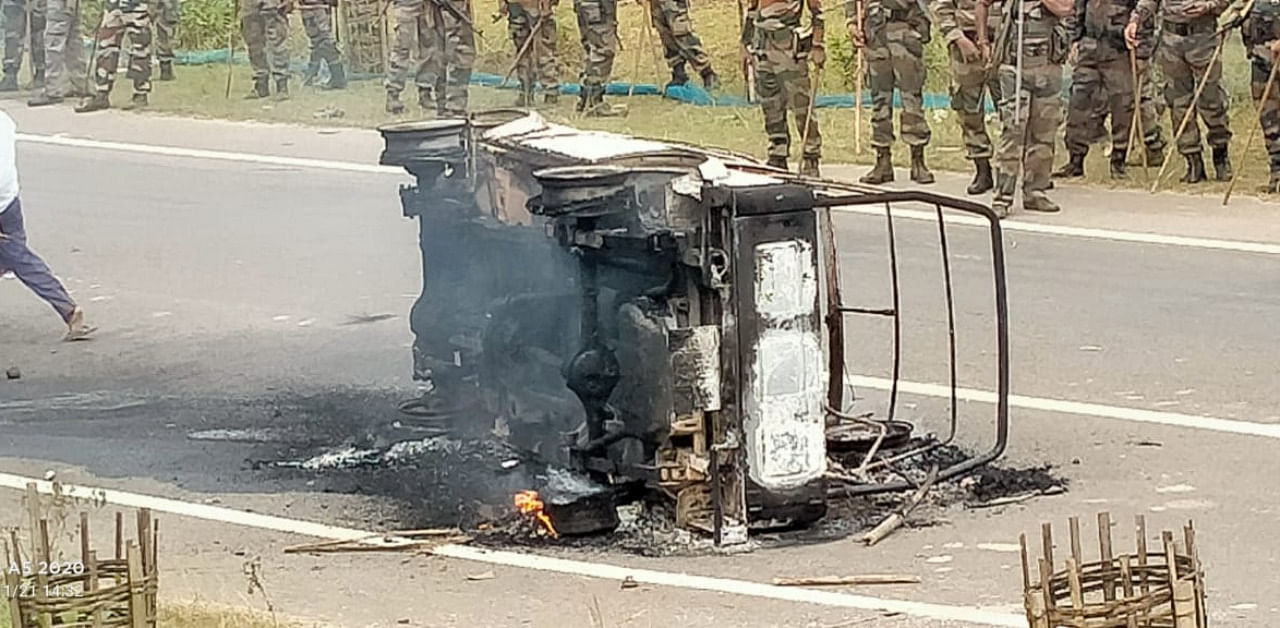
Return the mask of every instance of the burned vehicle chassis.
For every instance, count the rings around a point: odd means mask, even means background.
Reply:
[[[790,176],[743,155],[548,124],[535,114],[501,109],[460,119],[390,125],[380,129],[386,145],[380,162],[403,167],[417,180],[400,191],[404,216],[418,219],[424,288],[411,313],[415,378],[431,382],[435,404],[492,419],[494,429],[520,448],[589,478],[588,486],[547,496],[562,534],[583,534],[613,529],[619,501],[657,495],[669,504],[675,525],[707,532],[717,544],[743,542],[749,529],[808,525],[826,514],[832,479],[844,496],[904,489],[909,482],[851,482],[828,471],[828,434],[833,425],[863,424],[881,433],[866,461],[870,462],[895,417],[901,324],[892,206],[912,201],[936,207],[947,285],[952,397],[949,435],[930,447],[951,443],[957,431],[954,315],[943,208],[980,216],[991,225],[999,388],[994,443],[989,450],[938,472],[939,479],[955,478],[1001,455],[1008,435],[1007,318],[1000,230],[994,214],[984,206],[924,192],[890,192]],[[891,307],[854,307],[841,303],[830,207],[883,204],[888,224],[894,302]],[[844,318],[851,315],[891,317],[894,327],[893,385],[886,419],[869,419],[845,413]],[[894,457],[920,455],[919,448]]]

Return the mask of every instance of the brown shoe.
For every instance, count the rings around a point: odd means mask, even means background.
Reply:
[[[86,324],[84,312],[80,307],[76,307],[73,311],[67,323],[68,331],[64,338],[64,342],[69,342],[83,340],[87,339],[97,328]]]

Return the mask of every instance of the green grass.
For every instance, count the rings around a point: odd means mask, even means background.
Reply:
[[[297,624],[287,621],[274,622],[271,616],[260,612],[201,604],[168,604],[160,606],[158,625],[167,628],[296,628]],[[0,628],[12,628],[6,603],[0,599]]]
[[[180,66],[178,82],[156,84],[152,99],[154,110],[196,117],[369,127],[394,119],[383,112],[383,91],[379,80],[356,81],[348,91],[332,92],[295,87],[293,100],[279,104],[240,100],[250,81],[246,67],[235,66],[232,98],[225,98],[226,66]],[[582,127],[721,147],[763,156],[765,140],[759,107],[694,107],[651,96],[614,100],[627,103],[631,115],[620,119],[582,119],[573,112],[571,99],[543,112],[548,118]],[[1267,179],[1267,161],[1260,137],[1245,157],[1244,142],[1250,128],[1258,124],[1248,92],[1248,67],[1240,41],[1232,35],[1224,51],[1225,83],[1233,101],[1234,163],[1244,170],[1236,193],[1249,194]],[[635,2],[619,4],[619,32],[623,45],[614,68],[614,80],[663,84],[668,77],[656,36],[648,31],[646,10]],[[710,0],[692,4],[692,22],[723,79],[725,91],[742,94],[744,90],[738,58],[738,23],[736,5],[728,0]],[[822,109],[817,112],[824,138],[825,162],[870,163],[870,111],[863,111],[863,153],[854,151],[855,112],[851,109]],[[837,3],[829,3],[827,43],[831,59],[820,89],[827,93],[850,93],[853,85],[853,56]],[[491,5],[477,4],[475,20],[483,35],[477,40],[478,70],[505,75],[515,50],[503,23],[490,21]],[[968,171],[958,121],[949,109],[928,112],[934,138],[929,148],[930,164],[939,169]],[[560,51],[563,79],[574,79],[582,57],[571,2],[566,0],[558,7]],[[1086,181],[1100,186],[1147,187],[1140,168],[1131,168],[1129,181],[1114,182],[1109,179],[1104,144],[1091,150]],[[927,49],[928,92],[947,91],[946,52],[937,36]],[[472,87],[472,108],[511,105],[515,92]],[[1177,181],[1184,166],[1175,154],[1161,189],[1187,189]],[[305,51],[305,41],[295,18],[291,45],[299,58]],[[1226,184],[1212,183],[1194,186],[1191,191],[1220,195]],[[216,40],[216,18],[204,21],[205,40]],[[342,110],[343,118],[317,117],[317,113],[330,106]],[[122,79],[114,99],[122,104],[127,98],[127,83]],[[907,150],[899,145],[894,158],[899,165],[907,164]],[[1173,130],[1166,113],[1162,125],[1168,138]],[[1065,150],[1059,145],[1058,162],[1065,160]],[[409,103],[410,118],[418,116],[416,108]],[[998,135],[993,119],[989,132]]]

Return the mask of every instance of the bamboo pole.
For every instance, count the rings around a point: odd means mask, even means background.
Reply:
[[[99,586],[98,568],[99,568],[96,551],[89,550],[86,567],[87,578],[85,588],[85,594],[97,591]],[[92,617],[92,624],[93,628],[101,628],[103,623],[103,616],[101,605],[95,604]]]
[[[147,628],[146,620],[145,577],[142,567],[142,556],[139,548],[134,541],[128,541],[127,546],[127,580],[130,593],[130,600],[129,605],[131,620],[131,628]]]
[[[1115,600],[1116,585],[1114,571],[1110,513],[1103,512],[1098,515],[1100,559],[1103,563],[1103,592],[1105,600],[1111,601]]]

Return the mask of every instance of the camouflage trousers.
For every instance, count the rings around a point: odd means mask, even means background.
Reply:
[[[950,49],[951,87],[950,95],[952,109],[957,112],[961,125],[966,154],[970,160],[989,159],[994,156],[993,145],[988,132],[986,122],[985,96],[990,95],[993,106],[999,103],[1000,85],[997,77],[988,75],[985,65],[981,60],[965,60],[954,44]]]
[[[287,80],[289,76],[288,20],[278,0],[240,0],[242,36],[245,42],[250,63],[255,81],[267,80],[272,77],[278,82]]]
[[[311,63],[317,63],[321,61],[332,67],[341,61],[336,39],[332,27],[332,8],[326,5],[302,5],[299,10],[303,27],[309,41]]]
[[[1270,63],[1254,61],[1251,65],[1251,95],[1258,109],[1259,121],[1269,157],[1269,170],[1274,175],[1280,172],[1280,79],[1272,86],[1265,103],[1262,99],[1271,70]]]
[[[649,8],[651,20],[663,45],[665,61],[672,68],[687,62],[696,72],[701,72],[710,67],[711,64],[700,39],[693,31],[689,11],[688,0],[651,0]]]
[[[162,63],[171,63],[174,59],[174,51],[173,44],[176,39],[176,32],[180,22],[180,0],[151,0],[151,5],[153,10],[152,21],[155,33],[155,55],[157,60]]]
[[[1140,84],[1140,107],[1142,143],[1149,149],[1162,151],[1166,145],[1161,124],[1161,119],[1165,110],[1165,105],[1162,99],[1158,97],[1157,86],[1160,81],[1155,72],[1155,67],[1150,59],[1137,59]],[[1104,119],[1110,113],[1110,98],[1106,93],[1094,92],[1092,96],[1093,115]],[[1108,139],[1109,135],[1101,126],[1095,126],[1089,139],[1090,144]]]
[[[795,53],[791,29],[780,29],[773,37],[765,36],[757,43],[754,51],[756,88],[763,112],[765,129],[768,139],[767,155],[771,158],[789,158],[791,138],[787,114],[789,109],[794,119],[798,134],[803,136],[802,157],[820,158],[822,141],[816,117],[810,118],[811,83],[807,57]]]
[[[999,109],[1002,123],[1002,130],[996,157],[1000,172],[1017,177],[1021,166],[1024,192],[1041,192],[1049,188],[1051,167],[1053,162],[1057,129],[1061,120],[1062,65],[1049,62],[1046,56],[1028,56],[1023,57],[1022,93],[1017,93],[1017,70],[1013,64],[1002,64],[998,70],[1001,94]],[[1014,190],[997,190],[997,196],[1007,201]]]
[[[470,23],[461,20],[455,12],[433,4],[437,0],[428,0],[428,7],[433,13],[432,22],[438,25],[442,47],[435,58],[437,62],[435,72],[436,78],[437,110],[440,115],[452,117],[465,116],[468,102],[468,88],[476,57],[474,32]],[[472,13],[469,0],[438,0],[448,3],[470,21]]]
[[[1072,72],[1070,103],[1065,132],[1065,146],[1070,154],[1087,154],[1092,139],[1110,116],[1111,150],[1116,154],[1127,154],[1135,106],[1134,97],[1133,68],[1127,51],[1119,49],[1107,42],[1085,36],[1078,43],[1078,60]],[[1107,106],[1100,112],[1095,104],[1098,99],[1105,99]]]
[[[47,4],[46,0],[0,0],[0,12],[3,16],[4,39],[3,72],[7,74],[17,74],[21,68],[25,44],[29,38],[32,68],[34,72],[44,72],[46,65],[44,35],[46,26]],[[28,5],[30,12],[28,21]]]
[[[1190,108],[1197,84],[1208,70],[1206,83],[1195,106],[1200,120],[1204,123],[1209,146],[1215,148],[1228,147],[1232,135],[1229,126],[1227,93],[1221,84],[1222,64],[1220,57],[1210,68],[1209,62],[1219,41],[1211,30],[1185,36],[1179,35],[1165,28],[1155,54],[1165,79],[1164,95],[1170,114],[1172,127],[1175,131]],[[1193,117],[1179,136],[1175,138],[1179,153],[1186,155],[1202,152],[1201,132],[1197,122]]]
[[[145,0],[106,0],[101,21],[97,33],[94,67],[95,88],[98,93],[109,93],[113,85],[125,36],[129,39],[129,61],[127,75],[133,82],[134,94],[145,94],[151,90],[151,49],[152,37],[148,5]]]
[[[525,48],[524,56],[518,60],[516,73],[524,90],[531,90],[535,84],[540,82],[544,90],[550,92],[559,91],[559,69],[556,56],[557,30],[554,13],[548,9],[544,14],[533,8],[527,8],[513,2],[508,5],[508,24],[510,36],[517,53]]]
[[[385,84],[388,93],[399,95],[403,90],[411,73],[416,86],[424,90],[434,90],[436,79],[435,58],[438,45],[437,36],[426,9],[426,3],[432,0],[395,0],[390,9],[394,35],[390,47]]]
[[[585,57],[581,80],[584,87],[598,87],[607,84],[610,78],[618,47],[617,22],[617,7],[616,0],[574,0],[574,7]]]
[[[872,104],[872,146],[879,148],[889,147],[894,143],[893,114],[893,97],[895,87],[901,94],[900,130],[903,141],[911,146],[922,146],[930,142],[931,132],[924,115],[923,104],[923,90],[926,72],[923,60],[924,46],[922,37],[907,23],[893,22],[886,25],[881,33],[868,33],[868,42],[864,54],[867,61],[868,86],[871,92]]]
[[[86,62],[79,22],[76,20],[77,4],[83,0],[48,0],[47,17],[44,35],[47,71],[44,94],[57,97],[68,97],[86,93],[85,76]]]

